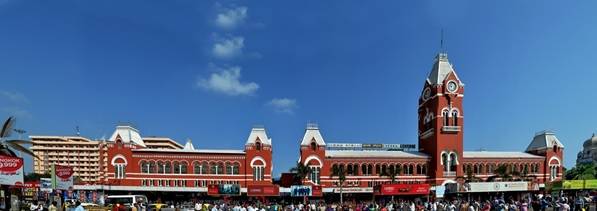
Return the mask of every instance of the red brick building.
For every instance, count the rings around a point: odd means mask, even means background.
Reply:
[[[246,187],[254,185],[271,185],[272,163],[272,146],[264,128],[258,127],[252,129],[243,149],[237,150],[223,150],[195,149],[189,139],[182,149],[149,148],[145,144],[138,130],[129,126],[118,126],[108,142],[107,157],[108,164],[107,171],[107,181],[103,184],[104,189],[130,191],[168,191],[191,192],[207,192],[209,185],[234,184],[241,186],[241,192],[246,192]]]
[[[455,183],[468,175],[472,175],[482,181],[494,179],[499,180],[494,173],[497,167],[506,168],[507,172],[533,182],[537,183],[541,186],[552,181],[561,179],[562,175],[563,153],[563,146],[554,133],[547,131],[541,132],[536,134],[524,152],[464,151],[463,143],[464,123],[464,110],[463,106],[464,90],[464,84],[460,79],[449,62],[447,54],[441,53],[436,57],[431,71],[424,83],[419,100],[418,113],[418,150],[393,151],[389,149],[363,149],[363,145],[356,145],[358,149],[349,144],[343,149],[332,149],[327,146],[319,129],[316,125],[308,125],[300,146],[300,162],[312,169],[312,173],[304,183],[312,185],[320,185],[329,190],[337,186],[337,177],[330,177],[332,167],[335,165],[346,172],[347,178],[343,187],[356,192],[372,192],[372,188],[378,184],[390,182],[390,177],[382,176],[382,172],[387,172],[390,168],[400,172],[395,179],[400,183],[429,184],[433,187],[450,183]]]

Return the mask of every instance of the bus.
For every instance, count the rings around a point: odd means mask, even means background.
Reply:
[[[127,209],[131,208],[134,204],[138,203],[143,204],[143,206],[147,207],[147,197],[144,195],[111,195],[107,197],[106,201],[106,205],[111,205],[114,211],[115,210],[119,210],[121,206],[122,206]]]

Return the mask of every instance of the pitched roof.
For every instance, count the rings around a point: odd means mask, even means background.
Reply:
[[[374,158],[386,157],[397,158],[429,158],[430,156],[426,154],[419,152],[397,151],[368,151],[346,150],[326,150],[326,157],[334,157],[361,158],[365,158],[369,157]]]
[[[528,146],[526,150],[527,152],[537,150],[542,150],[548,148],[554,148],[552,147],[557,146],[560,148],[564,148],[564,146],[555,135],[555,133],[550,131],[541,131],[535,135],[532,141]]]
[[[466,158],[519,158],[544,158],[541,156],[539,156],[524,152],[512,152],[492,151],[464,151],[463,153],[463,157]]]
[[[427,82],[432,85],[443,84],[443,82],[450,74],[454,74],[455,77],[460,81],[454,70],[452,65],[449,61],[448,58],[447,53],[439,53],[436,57],[431,71],[427,78]],[[464,84],[459,84],[462,85]]]
[[[308,124],[305,130],[305,133],[301,143],[302,146],[306,146],[310,145],[312,140],[315,140],[316,144],[320,146],[325,146],[326,144],[320,132],[317,124]]]
[[[120,136],[122,142],[125,143],[130,143],[138,145],[144,147],[146,147],[143,140],[140,135],[138,130],[128,125],[120,125],[116,127],[116,129],[110,138],[109,141],[116,141],[117,136]]]
[[[256,127],[253,127],[247,140],[246,144],[254,144],[257,139],[259,139],[260,140],[262,144],[269,145],[271,145],[271,139],[269,138],[268,137],[264,127],[260,126]]]

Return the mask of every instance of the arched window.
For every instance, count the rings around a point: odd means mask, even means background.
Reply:
[[[227,162],[225,163],[226,171],[225,173],[228,175],[232,175],[233,171],[233,165],[232,167],[231,163]]]
[[[172,167],[170,162],[168,161],[166,161],[164,165],[164,170],[165,174],[171,174],[172,172]]]
[[[454,126],[458,126],[458,111],[454,110],[452,112],[453,124]]]
[[[200,163],[198,161],[194,161],[193,164],[193,170],[194,174],[201,174],[202,167]]]
[[[442,153],[442,162],[444,167],[444,171],[449,171],[449,168],[450,164],[448,158],[448,154],[446,153]]]
[[[444,110],[442,113],[443,119],[443,126],[448,126],[449,124],[449,112],[448,110]]]
[[[207,174],[211,172],[209,172],[210,168],[209,165],[207,161],[202,161],[204,162],[201,162],[200,170],[200,174]]]
[[[353,168],[351,164],[349,164],[348,163],[347,168],[346,174],[349,175],[353,175],[354,171],[353,173]]]
[[[317,144],[315,142],[311,142],[311,148],[313,151],[317,150]]]
[[[261,150],[261,142],[256,142],[255,147],[256,145],[256,150],[259,151]]]
[[[233,163],[232,170],[232,174],[234,175],[238,175],[239,173],[240,168],[240,164],[238,163]]]
[[[359,175],[359,168],[358,164],[353,164],[353,171],[354,171],[353,175]]]
[[[181,167],[180,166],[181,172],[180,170],[181,174],[187,174],[188,172],[188,163],[185,161],[184,161],[180,163]]]
[[[210,169],[210,174],[217,174],[218,170],[218,166],[215,162],[211,162],[209,163]]]
[[[124,179],[126,176],[126,162],[125,160],[121,158],[118,158],[114,160],[113,164],[115,173],[114,175],[115,179]]]
[[[375,171],[377,175],[381,175],[381,171],[380,164],[376,164],[375,167]]]
[[[173,164],[173,166],[174,172],[172,173],[176,174],[180,174],[180,163],[178,161],[174,161]]]
[[[361,165],[362,174],[365,175],[369,175],[367,170],[367,166],[368,165],[365,164]]]
[[[157,172],[161,174],[164,174],[164,165],[163,161],[158,161],[157,164]]]
[[[386,173],[387,173],[387,165],[385,164],[383,164],[381,168],[382,168],[381,171],[381,172]]]
[[[149,168],[148,162],[144,161],[141,161],[140,164],[141,173],[148,173],[149,171],[148,167]]]
[[[454,172],[456,171],[457,163],[457,157],[456,153],[451,153],[450,156],[450,171]]]
[[[156,173],[156,162],[154,161],[150,161],[149,164],[148,171],[149,169],[148,173]]]
[[[216,165],[218,165],[217,172],[216,174],[220,175],[224,174],[224,168],[225,168],[223,163],[221,162],[220,162]]]

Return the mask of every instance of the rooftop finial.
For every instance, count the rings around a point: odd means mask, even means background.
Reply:
[[[444,44],[443,46],[444,40],[444,31],[442,27],[441,31],[440,44],[440,52],[442,53],[446,52],[444,50]]]

